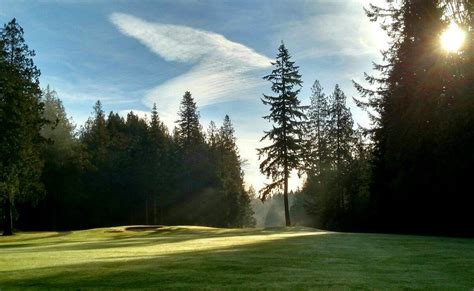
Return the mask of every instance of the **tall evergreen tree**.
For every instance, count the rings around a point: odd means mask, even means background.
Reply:
[[[346,97],[343,91],[336,85],[333,93],[330,98],[329,112],[328,117],[328,130],[327,132],[331,158],[333,164],[338,170],[342,170],[349,160],[351,156],[351,147],[353,139],[353,124],[352,115],[349,109],[346,105]]]
[[[40,73],[34,64],[32,58],[36,54],[26,46],[23,36],[23,30],[14,18],[0,30],[0,133],[0,196],[4,209],[4,235],[12,235],[12,208],[16,200],[25,199],[34,199],[41,190],[40,178],[42,166],[42,160],[39,155],[41,141],[40,130],[44,122],[42,115],[43,105],[40,100],[41,96],[38,77]]]
[[[80,140],[84,145],[85,150],[90,166],[84,173],[84,180],[87,181],[86,188],[87,196],[86,200],[90,208],[90,217],[83,217],[90,222],[89,226],[96,226],[105,224],[104,219],[108,219],[107,215],[111,210],[111,206],[104,211],[90,206],[95,205],[105,205],[107,200],[107,196],[110,192],[109,170],[107,171],[109,159],[110,136],[107,127],[105,114],[100,101],[98,99],[93,108],[93,116],[86,121],[85,126],[81,129]]]
[[[106,161],[107,149],[109,138],[107,131],[105,113],[102,107],[102,103],[98,100],[93,107],[93,111],[94,117],[87,120],[84,128],[81,133],[81,138],[87,147],[89,152],[92,155],[91,158],[96,164],[101,163]]]
[[[239,227],[252,224],[251,218],[250,199],[248,194],[244,187],[243,172],[241,168],[242,161],[240,157],[236,143],[235,131],[229,116],[227,114],[224,119],[223,124],[219,130],[219,146],[220,152],[218,157],[220,166],[219,172],[225,195],[225,204],[227,205],[226,218],[227,226]]]
[[[179,115],[179,119],[175,122],[178,124],[177,130],[178,138],[178,142],[181,146],[185,148],[194,145],[202,144],[204,140],[203,139],[202,130],[201,126],[199,122],[199,113],[195,102],[190,92],[186,91],[182,99],[178,115]]]
[[[204,141],[204,137],[202,131],[202,127],[199,121],[199,113],[195,102],[190,92],[186,91],[181,102],[178,114],[179,118],[176,122],[177,123],[175,141],[177,144],[177,156],[179,169],[177,169],[177,180],[179,181],[177,203],[181,203],[189,208],[183,207],[180,212],[175,214],[179,223],[199,223],[201,218],[201,223],[205,223],[206,219],[203,214],[205,205],[200,200],[201,195],[205,196],[210,193],[206,189],[213,181],[210,168],[210,159]]]
[[[413,1],[405,0],[398,3],[389,1],[387,9],[371,5],[366,13],[372,21],[383,20],[382,27],[391,39],[390,46],[383,54],[385,64],[376,64],[374,68],[378,71],[379,76],[366,75],[366,81],[376,89],[365,88],[359,84],[354,83],[362,96],[367,98],[363,101],[358,100],[358,105],[371,110],[376,113],[373,117],[374,165],[374,180],[372,189],[373,207],[377,214],[378,227],[389,228],[394,231],[455,232],[464,233],[472,227],[467,216],[469,211],[465,207],[472,200],[467,192],[460,189],[470,187],[469,179],[464,175],[472,155],[461,154],[473,146],[473,140],[468,124],[472,124],[472,75],[469,75],[472,70],[472,47],[455,54],[447,54],[441,50],[439,38],[446,24],[443,20],[443,1]],[[472,26],[466,29],[472,32]],[[401,210],[405,215],[399,216]],[[443,217],[440,213],[447,213]]]
[[[337,84],[330,98],[328,128],[328,141],[330,149],[330,164],[335,172],[333,178],[335,180],[331,191],[333,196],[334,201],[338,201],[334,209],[341,216],[346,212],[349,199],[348,183],[345,181],[350,171],[350,165],[352,158],[351,148],[353,144],[353,122],[351,113],[349,109],[346,105],[346,97]],[[337,221],[337,224],[341,225],[341,221]]]
[[[309,176],[313,175],[318,176],[326,165],[329,155],[329,147],[327,129],[328,125],[329,107],[327,97],[324,93],[322,88],[318,80],[316,80],[311,88],[312,94],[310,97],[310,105],[307,112],[308,122],[305,128],[306,145],[305,160],[305,167],[307,170]]]
[[[147,158],[149,164],[147,176],[149,176],[148,180],[149,186],[148,192],[150,193],[152,201],[153,221],[154,224],[163,223],[164,210],[166,194],[170,192],[172,184],[172,173],[169,169],[174,166],[170,162],[170,142],[166,127],[159,118],[157,108],[155,103],[152,110],[149,131],[149,143],[148,147],[149,153]]]
[[[41,128],[41,135],[48,141],[43,145],[41,153],[44,159],[44,166],[41,179],[45,187],[45,198],[41,200],[37,208],[40,212],[32,212],[33,215],[28,218],[33,222],[43,223],[37,226],[43,228],[62,229],[69,228],[74,221],[79,217],[81,212],[79,208],[82,188],[82,182],[81,177],[84,160],[82,146],[76,138],[75,130],[75,126],[67,116],[65,109],[55,90],[51,90],[49,85],[43,90],[44,114],[44,119],[48,122]],[[39,214],[46,218],[44,219],[38,219]]]
[[[299,104],[298,95],[302,83],[298,68],[291,59],[291,57],[283,42],[278,49],[276,61],[271,63],[275,67],[271,74],[263,77],[272,83],[271,90],[278,96],[264,95],[262,99],[263,104],[270,106],[270,114],[263,117],[273,123],[273,128],[265,133],[261,141],[268,140],[272,143],[268,146],[258,149],[259,158],[265,157],[260,165],[260,169],[267,177],[271,177],[273,181],[265,186],[260,192],[263,200],[271,193],[275,190],[283,188],[285,215],[285,221],[287,226],[291,225],[289,212],[288,197],[288,180],[292,169],[301,169],[303,143],[302,138],[304,120],[307,118],[303,112],[304,107]]]

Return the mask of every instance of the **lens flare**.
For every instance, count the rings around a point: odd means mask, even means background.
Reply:
[[[443,49],[449,52],[456,52],[460,50],[463,45],[465,38],[465,32],[454,22],[449,25],[449,27],[442,33],[441,38],[441,45]]]

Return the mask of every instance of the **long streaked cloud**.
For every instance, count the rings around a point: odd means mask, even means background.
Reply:
[[[261,75],[261,69],[269,68],[271,60],[265,56],[256,52],[242,44],[231,41],[219,34],[185,26],[149,22],[127,14],[119,13],[113,13],[110,17],[111,22],[124,34],[136,39],[166,61],[184,63],[193,65],[188,72],[169,80],[148,91],[143,101],[149,108],[155,101],[158,105],[158,110],[162,118],[170,126],[176,115],[181,97],[185,91],[191,91],[199,106],[203,106],[235,99],[245,98],[245,93],[262,84]]]

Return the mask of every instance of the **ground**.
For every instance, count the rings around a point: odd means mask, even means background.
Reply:
[[[177,226],[154,228],[126,227],[104,228],[70,232],[20,232],[10,237],[0,237],[0,289],[11,287],[66,288],[104,287],[109,288],[201,288],[276,288],[293,289],[331,287],[336,288],[347,287],[360,289],[383,288],[458,289],[471,291],[474,287],[474,239],[466,239],[396,235],[343,233],[320,231],[308,228],[242,229],[222,229],[202,227]]]

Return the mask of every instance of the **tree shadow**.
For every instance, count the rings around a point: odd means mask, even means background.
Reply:
[[[229,238],[239,236],[259,236],[285,233],[288,234],[301,232],[303,229],[306,231],[319,232],[319,230],[310,228],[281,228],[257,229],[228,229],[201,227],[195,227],[172,226],[138,231],[134,229],[120,232],[113,228],[104,230],[104,234],[108,234],[106,238],[101,237],[100,240],[96,240],[76,239],[67,241],[39,242],[27,244],[17,243],[19,244],[9,244],[2,246],[5,248],[37,247],[37,251],[48,251],[52,250],[59,251],[71,251],[133,247],[140,247],[151,246],[161,244],[178,244],[183,242],[206,238],[206,239],[215,238]],[[145,229],[142,226],[137,228]]]
[[[206,288],[211,289],[234,288],[286,288],[290,289],[325,288],[342,288],[347,287],[360,289],[393,287],[398,288],[414,288],[429,289],[433,288],[470,289],[474,284],[474,270],[466,267],[474,265],[474,246],[471,240],[443,240],[404,236],[394,236],[314,232],[300,236],[287,236],[272,240],[200,250],[187,250],[169,254],[165,253],[154,255],[139,254],[131,256],[118,255],[105,258],[100,258],[93,262],[61,265],[1,272],[0,286],[7,287],[68,288],[178,288],[185,289]],[[193,231],[189,233],[180,228],[183,233],[181,238],[168,238],[174,242],[203,238],[203,234],[213,230]],[[214,235],[228,240],[237,234],[223,231],[223,235]],[[261,235],[260,231],[243,231],[242,236]],[[96,245],[98,250],[108,248],[106,245]],[[281,234],[281,231],[262,230],[266,232]],[[135,246],[148,245],[132,241]],[[149,233],[149,237],[154,238],[157,234]],[[104,243],[114,244],[113,239]]]
[[[271,242],[261,242],[235,246],[224,247],[208,250],[190,250],[177,253],[154,256],[147,255],[121,256],[109,257],[96,262],[64,265],[3,272],[0,281],[0,286],[6,286],[48,288],[54,287],[61,288],[73,287],[80,288],[96,287],[103,288],[151,288],[155,287],[164,288],[205,288],[242,287],[243,279],[246,278],[250,280],[253,276],[271,274],[273,266],[281,265],[287,258],[283,253],[287,253],[277,239]],[[262,253],[275,252],[274,248],[281,248],[280,256],[262,257]],[[307,262],[303,261],[294,261],[291,268],[304,268]],[[281,240],[290,240],[297,244],[303,242],[303,240],[298,241],[298,237],[292,238],[281,238]],[[255,286],[263,287],[262,282],[257,282]],[[23,274],[18,279],[18,272]],[[229,238],[232,236],[222,236],[222,238]],[[250,265],[249,262],[256,262]],[[179,240],[173,241],[179,243]]]
[[[26,237],[22,237],[20,242],[18,239],[18,234],[24,234],[21,232],[17,233],[16,235],[4,237],[0,236],[0,248],[17,248],[26,247],[37,246],[39,242],[38,241],[47,239],[63,237],[71,234],[71,231],[58,231],[44,236]],[[41,244],[54,244],[58,243],[57,241],[49,243],[47,242],[41,242]],[[32,234],[36,233],[40,234],[43,232],[33,232]],[[28,242],[30,243],[23,243]]]

